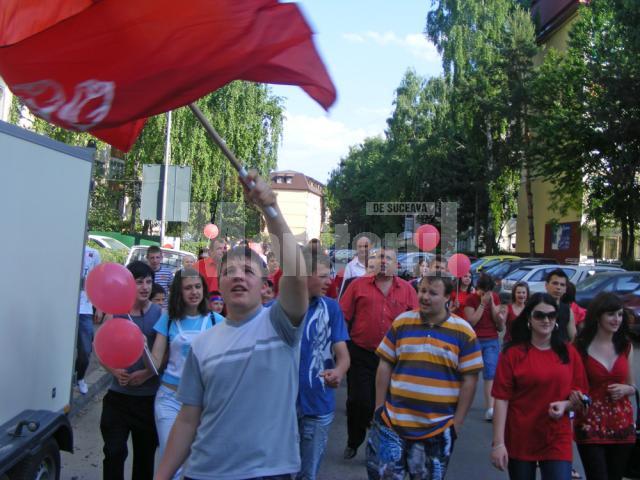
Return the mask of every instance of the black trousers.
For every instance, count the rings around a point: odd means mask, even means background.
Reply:
[[[578,444],[578,450],[584,469],[586,476],[586,480],[621,480],[625,471],[628,459],[634,447],[634,444],[595,444],[591,445],[585,444]]]
[[[104,443],[103,480],[124,480],[124,466],[128,453],[127,442],[130,434],[132,438],[133,450],[133,459],[132,480],[153,480],[155,453],[158,443],[154,414],[154,402],[155,396],[136,396],[123,394],[109,390],[103,400],[103,408],[100,423],[100,427]]]
[[[348,435],[347,445],[352,448],[357,448],[364,442],[368,428],[373,416],[375,405],[375,380],[379,359],[374,352],[364,349],[349,341],[347,344],[351,360],[350,367],[347,373],[347,400],[346,404]]]

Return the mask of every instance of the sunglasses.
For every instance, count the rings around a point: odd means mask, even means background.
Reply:
[[[542,321],[546,319],[550,321],[555,321],[557,317],[557,311],[545,312],[537,310],[534,310],[531,315],[532,318],[536,320]]]

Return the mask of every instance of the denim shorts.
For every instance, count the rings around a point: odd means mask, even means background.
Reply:
[[[481,348],[484,367],[483,368],[483,380],[494,380],[497,365],[500,348],[500,342],[498,338],[490,338],[488,339],[478,339]]]

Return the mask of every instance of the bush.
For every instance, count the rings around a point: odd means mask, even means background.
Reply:
[[[124,264],[128,254],[128,251],[124,250],[116,250],[104,248],[95,248],[98,250],[102,262],[111,262],[115,263]]]

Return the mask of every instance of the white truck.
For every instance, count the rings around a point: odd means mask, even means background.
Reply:
[[[60,479],[60,450],[73,451],[73,433],[68,418],[72,396],[79,293],[94,150],[72,147],[0,121],[0,231],[2,258],[0,262],[0,443],[0,479]]]

